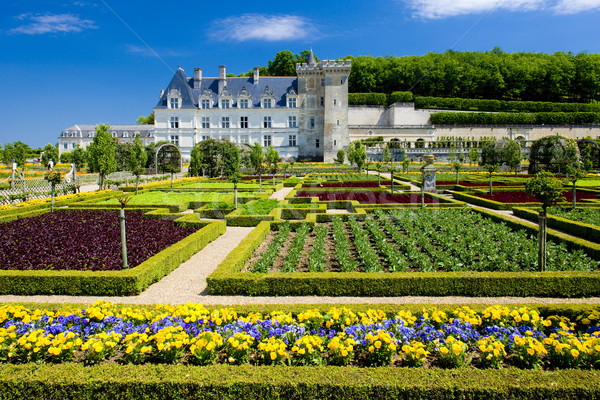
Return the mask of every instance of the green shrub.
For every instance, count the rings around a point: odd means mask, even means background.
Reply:
[[[554,125],[564,125],[591,124],[600,122],[600,113],[584,112],[566,113],[562,112],[540,113],[507,113],[503,112],[497,113],[484,113],[486,112],[468,113],[441,112],[431,114],[430,119],[431,123],[437,125],[510,125],[514,124],[521,125],[539,125],[543,124]]]
[[[469,111],[514,112],[547,112],[554,113],[558,112],[571,113],[589,112],[594,113],[600,112],[600,104],[594,103],[555,103],[551,102],[517,101],[486,100],[478,99],[453,98],[431,97],[422,97],[418,96],[414,98],[415,108],[424,109],[440,109]]]
[[[388,104],[392,104],[398,102],[410,102],[414,101],[413,93],[409,91],[395,91],[397,92],[392,92],[388,97]]]
[[[387,98],[386,94],[382,93],[348,93],[348,105],[379,105],[384,106],[387,102]]]

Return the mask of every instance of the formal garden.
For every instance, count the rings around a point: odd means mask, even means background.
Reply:
[[[138,186],[134,180],[89,193],[55,194],[49,199],[19,200],[0,208],[0,294],[7,295],[0,306],[0,392],[4,398],[29,397],[42,393],[48,398],[96,398],[100,393],[107,398],[504,398],[598,398],[600,391],[600,308],[595,300],[586,304],[585,298],[600,298],[600,224],[597,177],[574,161],[551,174],[552,166],[528,175],[499,169],[502,160],[479,167],[446,162],[394,163],[384,160],[364,166],[365,157],[348,164],[281,163],[273,150],[253,146],[244,153],[226,142],[206,141],[192,159],[186,176]],[[125,304],[157,283],[234,229],[248,229],[206,278],[206,293],[193,293],[199,301],[185,304]],[[443,303],[393,304],[405,296],[428,296]],[[244,304],[256,297],[283,298],[280,304]],[[430,188],[426,168],[437,169],[437,187]],[[54,185],[65,177],[57,170],[46,177]],[[202,299],[220,300],[224,306],[201,306]],[[494,304],[494,299],[514,298],[513,304]],[[354,157],[361,154],[361,144],[353,144]],[[326,299],[320,304],[308,304],[313,297]],[[573,298],[584,299],[580,305],[566,302]],[[51,296],[70,296],[56,303]]]

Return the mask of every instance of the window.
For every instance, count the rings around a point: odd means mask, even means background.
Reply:
[[[76,147],[76,143],[72,143],[72,148],[75,149]]]
[[[242,109],[248,109],[249,107],[249,103],[248,99],[241,99],[239,102],[239,108]]]
[[[288,101],[288,107],[291,108],[296,108],[297,106],[297,100],[294,96],[294,98],[289,98]]]
[[[323,78],[321,78],[321,86],[325,86],[325,79]]]
[[[178,109],[179,107],[179,99],[177,98],[170,98],[170,108],[173,109]]]
[[[270,99],[264,99],[263,102],[263,108],[272,108],[272,100]]]
[[[270,116],[265,116],[264,118],[263,127],[266,128],[270,128],[272,127],[272,123],[271,118]]]
[[[222,117],[221,126],[221,128],[229,128],[230,126],[230,122],[229,117]]]
[[[334,146],[338,145],[337,144],[337,142],[335,139],[334,141]]]
[[[65,150],[68,149],[68,143],[64,143],[63,146],[63,147]]]
[[[340,121],[338,118],[337,123],[338,127],[340,125]]]
[[[202,139],[200,140],[205,141],[209,139],[209,136],[205,135],[200,138]]]
[[[210,109],[210,100],[208,99],[203,99],[201,103],[202,107],[202,109]]]
[[[209,129],[210,127],[210,118],[208,117],[202,117],[202,128],[205,129]]]
[[[266,147],[270,146],[272,142],[271,137],[271,135],[267,135],[263,136],[263,146]]]
[[[179,146],[179,136],[177,135],[171,135],[170,138],[170,142],[175,145],[178,146]]]
[[[179,128],[179,122],[178,117],[171,117],[170,122],[170,127],[173,129]]]
[[[288,121],[288,126],[291,128],[296,128],[297,126],[296,116],[289,116]]]
[[[310,128],[314,128],[315,126],[315,118],[310,118]]]
[[[249,143],[249,135],[240,135],[240,143],[245,144]]]
[[[297,145],[296,139],[296,135],[289,135],[288,140],[288,146],[292,147],[296,147]]]
[[[243,116],[241,117],[240,118],[240,128],[247,129],[248,127],[248,118],[247,116]]]
[[[222,99],[221,102],[221,108],[224,109],[229,109],[230,107],[230,103],[229,99]]]
[[[334,98],[333,103],[334,106],[337,105],[337,99],[335,99]]]
[[[319,148],[320,144],[320,140],[318,139],[316,139],[316,144],[315,142],[316,148]]]
[[[320,106],[323,107],[324,105],[324,97],[320,97]]]

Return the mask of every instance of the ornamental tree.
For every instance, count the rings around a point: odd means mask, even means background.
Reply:
[[[62,180],[62,176],[60,172],[58,171],[52,172],[54,171],[49,171],[44,177],[44,179],[50,183],[51,187],[51,212],[54,212],[55,189],[56,185],[60,184]]]
[[[470,149],[468,153],[469,163],[470,165],[477,164],[479,160],[480,154],[479,156],[479,152],[477,148],[474,147]]]
[[[43,149],[43,153],[41,157],[41,162],[44,167],[48,167],[49,161],[53,159],[53,162],[58,163],[59,161],[59,153],[57,147],[50,144],[47,144]]]
[[[519,143],[513,140],[509,140],[504,147],[502,151],[502,156],[504,161],[510,168],[515,170],[515,177],[518,173],[518,168],[520,167],[521,161],[521,149]]]
[[[264,161],[265,157],[264,152],[259,142],[255,142],[252,146],[246,145],[250,147],[250,159],[251,165],[254,169],[255,173],[259,175],[259,192],[262,193],[262,175],[264,167]]]
[[[353,166],[355,162],[355,143],[353,142],[352,141],[349,145],[346,156],[351,166]]]
[[[488,173],[489,177],[489,193],[490,197],[492,195],[493,175],[497,170],[498,172],[498,164],[485,164],[483,167],[486,172]]]
[[[462,163],[457,161],[452,164],[452,166],[456,172],[456,183],[458,186],[459,182],[459,173],[463,166]]]
[[[538,266],[540,271],[545,271],[546,267],[546,240],[547,220],[546,216],[547,208],[555,204],[561,198],[563,190],[562,183],[559,179],[555,178],[553,174],[547,171],[543,171],[538,173],[526,183],[526,192],[531,195],[535,196],[542,204],[542,211],[540,211],[538,218],[539,222],[538,241]]]
[[[363,146],[361,142],[356,142],[355,145],[355,155],[354,159],[359,171],[360,172],[366,160],[367,156],[365,147]]]
[[[572,184],[572,210],[575,210],[576,206],[576,182],[581,179],[585,178],[586,174],[584,170],[577,166],[567,166],[567,178]]]
[[[147,157],[142,141],[139,134],[136,135],[132,144],[128,146],[128,151],[126,157],[126,163],[128,168],[131,173],[135,175],[136,179],[136,196],[138,193],[138,191],[140,176],[145,169],[144,166],[146,165]]]
[[[384,151],[382,155],[382,158],[385,163],[389,163],[391,161],[392,155],[391,157],[391,152],[388,144],[386,144]]]
[[[234,208],[238,209],[237,208],[237,186],[241,179],[240,172],[240,151],[238,147],[234,144],[226,141],[223,145],[223,175],[227,177],[234,185]]]
[[[96,127],[96,134],[94,137],[93,141],[88,147],[88,166],[91,171],[99,173],[99,189],[103,188],[106,175],[116,171],[117,165],[115,157],[116,147],[116,141],[109,132],[110,126],[106,124],[101,124]]]
[[[336,162],[340,164],[340,165],[344,163],[345,157],[346,155],[343,149],[339,149],[341,150],[338,150],[336,157],[334,160],[334,162]]]

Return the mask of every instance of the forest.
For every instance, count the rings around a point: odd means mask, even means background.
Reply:
[[[416,96],[424,96],[527,101],[576,102],[590,102],[600,100],[600,54],[556,52],[552,54],[540,53],[508,53],[495,46],[490,52],[458,52],[449,50],[443,53],[428,53],[422,56],[383,57],[363,56],[348,56],[343,58],[352,60],[352,69],[349,81],[349,93],[372,92],[390,94],[396,91],[410,91]],[[267,64],[259,69],[262,76],[294,76],[296,62],[306,62],[309,53],[306,49],[299,54],[284,50],[277,53]]]

